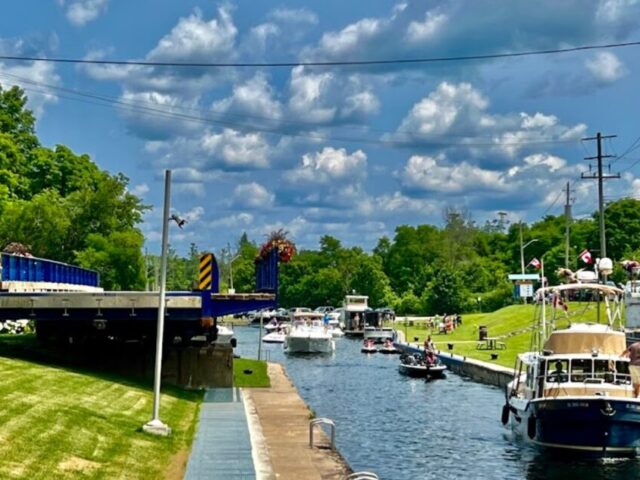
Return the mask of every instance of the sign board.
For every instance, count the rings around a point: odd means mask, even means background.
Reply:
[[[533,297],[533,285],[530,283],[523,283],[519,285],[519,293],[520,297],[526,298],[530,298]]]

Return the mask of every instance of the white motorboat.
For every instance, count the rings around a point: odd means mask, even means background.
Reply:
[[[616,287],[597,283],[575,283],[539,289],[538,293],[543,302],[540,311],[540,333],[533,338],[539,339],[531,351],[519,355],[513,380],[507,387],[505,405],[502,412],[502,420],[505,425],[509,424],[519,437],[536,444],[551,448],[588,452],[606,455],[634,455],[640,447],[640,399],[634,396],[630,375],[629,359],[622,354],[626,347],[625,334],[616,324],[621,322],[620,298],[624,292]],[[582,299],[581,294],[604,301],[603,323],[593,323],[593,317],[581,320],[574,317],[590,310],[587,304],[569,318],[566,300],[561,297],[569,292]],[[545,300],[549,294],[552,298],[551,319],[547,320]],[[559,329],[556,324],[566,320],[568,327]],[[557,308],[564,310],[564,314],[556,315]]]
[[[296,314],[291,328],[286,335],[285,340],[285,351],[288,353],[332,353],[335,349],[335,345],[332,334],[328,330],[328,328],[321,322],[322,314],[305,313]]]
[[[269,333],[262,337],[262,342],[267,343],[284,343],[285,341],[286,335],[284,332],[280,331],[274,331],[270,333]]]
[[[333,337],[336,338],[343,337],[345,334],[343,330],[338,326],[332,326],[330,322],[328,329],[328,333],[329,331]]]
[[[227,343],[231,343],[231,341],[234,336],[234,332],[232,328],[228,326],[222,324],[218,324],[217,329],[218,331],[216,343],[221,343],[225,344]]]

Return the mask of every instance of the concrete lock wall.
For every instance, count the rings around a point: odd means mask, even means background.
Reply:
[[[233,382],[233,350],[229,344],[213,344],[205,347],[173,348],[167,351],[163,364],[163,382],[187,388],[226,387],[231,387]]]
[[[495,365],[469,358],[439,352],[438,356],[443,363],[453,372],[469,377],[476,381],[483,383],[500,387],[504,387],[513,379],[514,371],[506,367]]]

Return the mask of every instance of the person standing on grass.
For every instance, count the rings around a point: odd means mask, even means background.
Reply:
[[[631,380],[633,388],[634,397],[638,397],[640,394],[640,342],[635,342],[628,347],[621,355],[624,356],[629,357],[630,361],[629,372],[630,370]]]

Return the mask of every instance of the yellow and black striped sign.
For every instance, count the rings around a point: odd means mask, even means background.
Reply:
[[[199,265],[199,269],[198,284],[200,290],[206,290],[211,289],[212,285],[213,275],[213,266],[214,258],[212,253],[206,253],[201,255]]]

